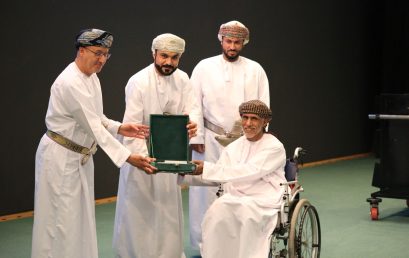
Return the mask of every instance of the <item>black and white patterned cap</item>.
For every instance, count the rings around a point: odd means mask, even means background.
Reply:
[[[241,104],[239,107],[239,111],[240,115],[247,114],[255,114],[262,118],[271,119],[272,115],[272,112],[267,105],[263,102],[259,100],[251,100]]]
[[[86,29],[81,31],[79,31],[81,32],[77,35],[75,44],[76,48],[80,47],[89,46],[101,46],[106,48],[110,48],[112,45],[113,40],[113,36],[111,33],[98,29]]]

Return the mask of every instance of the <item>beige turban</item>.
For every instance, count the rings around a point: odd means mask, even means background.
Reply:
[[[221,25],[219,30],[218,37],[219,40],[222,41],[222,37],[230,37],[242,39],[244,40],[244,45],[246,45],[249,41],[249,31],[243,24],[238,21],[231,21],[229,22]]]
[[[255,114],[262,118],[266,118],[266,119],[270,120],[272,116],[272,112],[265,103],[259,100],[251,100],[241,104],[239,107],[239,111],[240,115],[247,114]]]
[[[169,51],[181,54],[184,52],[185,48],[185,41],[181,38],[175,35],[169,33],[165,33],[160,35],[153,39],[152,46],[152,52],[155,53],[155,50]]]
[[[98,29],[86,29],[81,31],[79,31],[81,32],[77,35],[75,44],[76,48],[80,47],[91,46],[100,46],[104,47],[109,48],[112,46],[113,39],[113,35],[111,33]]]

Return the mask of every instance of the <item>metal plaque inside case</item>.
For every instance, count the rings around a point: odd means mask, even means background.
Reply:
[[[159,172],[180,173],[191,173],[196,170],[196,165],[191,162],[191,157],[189,149],[189,141],[188,132],[186,127],[190,118],[186,115],[163,115],[151,114],[150,119],[149,155],[157,160],[151,164],[156,167],[157,167]]]

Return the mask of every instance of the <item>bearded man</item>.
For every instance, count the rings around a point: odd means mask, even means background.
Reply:
[[[194,94],[194,98],[191,115],[191,119],[198,124],[197,136],[191,139],[190,143],[193,150],[192,159],[216,162],[220,156],[221,152],[227,144],[240,136],[241,132],[237,108],[243,102],[254,99],[262,100],[268,107],[270,103],[269,92],[269,83],[265,72],[260,64],[240,55],[244,47],[249,41],[249,30],[241,23],[237,21],[232,21],[221,25],[218,35],[222,50],[222,54],[200,61],[194,69],[191,78],[191,82]],[[189,215],[191,248],[198,249],[201,241],[201,224],[203,216],[207,209],[216,198],[217,187],[211,187],[191,186],[189,190]]]
[[[134,173],[137,168],[125,165],[121,168],[115,219],[113,242],[115,257],[128,258],[142,257],[169,258],[176,258],[185,257],[183,249],[183,215],[181,191],[180,187],[177,183],[177,175],[169,173],[160,173],[151,176],[144,173]],[[126,109],[123,121],[131,121],[146,125],[150,124],[150,114],[188,114],[190,110],[191,92],[188,75],[177,68],[182,54],[185,48],[185,40],[175,35],[167,33],[158,36],[153,40],[152,49],[153,63],[137,73],[130,78],[126,87]],[[123,144],[130,150],[142,154],[149,155],[145,140],[124,137]],[[196,125],[188,124],[189,131],[196,130]]]

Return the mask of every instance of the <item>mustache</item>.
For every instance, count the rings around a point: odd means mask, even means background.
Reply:
[[[173,69],[175,67],[171,65],[163,65],[161,66],[165,68],[169,68]]]

